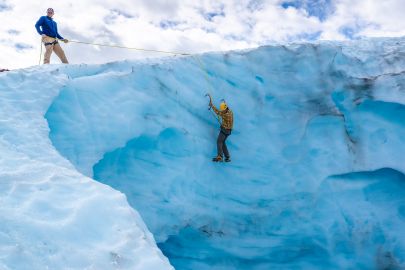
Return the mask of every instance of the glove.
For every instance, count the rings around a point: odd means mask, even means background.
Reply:
[[[64,43],[68,43],[70,41],[68,39],[64,39],[62,40]]]

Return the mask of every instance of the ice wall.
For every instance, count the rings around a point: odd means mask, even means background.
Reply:
[[[50,129],[50,138],[58,150],[81,172],[125,193],[130,204],[138,210],[163,251],[177,269],[391,269],[405,267],[405,184],[405,167],[402,156],[405,150],[405,38],[364,40],[344,43],[330,42],[264,47],[249,51],[207,54],[195,57],[168,58],[154,61],[113,63],[100,66],[84,66],[66,71],[70,78],[46,114]],[[229,164],[214,164],[209,160],[214,156],[218,124],[207,108],[206,92],[211,92],[216,100],[224,98],[234,112],[235,127],[228,143],[233,161]]]

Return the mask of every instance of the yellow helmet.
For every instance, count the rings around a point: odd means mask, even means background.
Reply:
[[[227,109],[227,105],[224,101],[222,102],[221,102],[220,106],[220,110],[223,111]]]

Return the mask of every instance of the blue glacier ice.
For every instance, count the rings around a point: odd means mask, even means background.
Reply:
[[[12,109],[16,99],[25,99],[25,91],[41,101],[42,127],[18,125],[3,140],[11,144],[10,151],[27,146],[13,145],[20,130],[33,129],[40,135],[28,137],[30,144],[49,139],[44,147],[28,149],[39,159],[78,172],[72,173],[97,186],[92,178],[103,184],[99,189],[111,187],[110,196],[122,192],[131,206],[139,213],[146,225],[153,237],[162,252],[177,270],[242,269],[405,269],[405,164],[403,160],[405,149],[405,38],[360,40],[344,42],[324,42],[267,46],[251,50],[208,53],[196,56],[172,57],[151,60],[114,62],[102,65],[51,66],[0,75],[1,88],[21,88],[20,97],[13,96],[3,103]],[[212,163],[210,158],[215,155],[218,124],[212,112],[208,111],[206,93],[211,93],[217,104],[223,97],[234,112],[235,122],[234,131],[227,141],[232,157],[232,163]],[[42,137],[47,128],[43,126],[42,120],[49,124],[49,138]],[[112,223],[111,211],[102,214],[110,219],[105,227]],[[0,254],[0,266],[8,264]],[[94,220],[95,227],[104,222]],[[156,249],[149,240],[150,250]],[[165,258],[159,255],[163,266]],[[85,191],[83,197],[91,195]],[[58,196],[59,189],[52,196]]]

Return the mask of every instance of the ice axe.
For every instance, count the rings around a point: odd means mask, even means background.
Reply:
[[[213,112],[213,115],[216,119],[221,126],[221,122],[219,118],[216,114],[215,112],[210,109],[213,107],[211,106],[212,102],[212,98],[210,94],[208,93],[204,96],[208,96],[210,99],[209,107],[208,110],[211,110],[212,114]]]
[[[211,95],[207,93],[207,94],[204,96],[209,97],[210,101],[208,109],[209,111],[211,109],[212,99]]]

